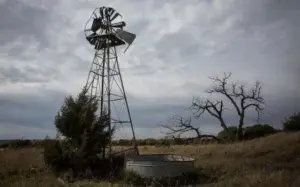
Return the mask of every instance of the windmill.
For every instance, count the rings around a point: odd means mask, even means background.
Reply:
[[[109,132],[113,126],[116,127],[119,125],[130,125],[132,136],[132,143],[137,154],[139,154],[137,148],[135,135],[130,112],[126,95],[118,61],[117,50],[117,46],[128,45],[124,52],[125,52],[135,39],[136,35],[122,29],[126,26],[125,21],[116,21],[123,17],[114,9],[110,7],[101,7],[95,9],[86,24],[85,29],[85,35],[88,42],[93,46],[94,46],[95,52],[92,64],[87,78],[86,86],[91,96],[95,96],[99,99],[100,109],[100,115],[102,116],[105,111],[108,113],[109,119]],[[109,149],[109,155],[113,154],[111,144],[112,138],[110,134]]]

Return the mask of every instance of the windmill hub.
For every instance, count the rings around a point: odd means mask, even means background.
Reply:
[[[124,124],[129,124],[132,132],[133,145],[138,155],[138,151],[135,140],[135,135],[130,112],[124,87],[119,65],[117,54],[117,47],[123,45],[128,45],[125,52],[137,36],[135,34],[122,30],[126,25],[124,21],[115,21],[119,18],[123,17],[111,7],[101,7],[95,9],[92,14],[85,27],[85,36],[88,42],[96,49],[94,57],[88,76],[86,86],[91,96],[95,96],[98,98],[100,107],[99,108],[101,117],[106,112],[109,117],[109,124],[110,130]],[[111,135],[110,137],[109,155],[111,153]],[[125,108],[125,112],[121,110]]]

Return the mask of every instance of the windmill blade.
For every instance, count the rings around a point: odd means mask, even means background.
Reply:
[[[91,29],[94,33],[101,28],[102,20],[101,18],[96,18],[98,19],[94,19],[92,24]]]
[[[98,18],[95,12],[93,12],[93,15],[96,17],[94,19]]]
[[[105,8],[104,11],[105,19],[107,19],[108,21],[109,16],[108,12],[108,8]]]
[[[106,8],[108,9],[108,13],[110,17],[115,11],[113,8],[110,7]]]
[[[105,10],[102,10],[106,8],[105,7],[101,7],[99,10],[100,16],[103,20],[104,16],[104,12],[103,11]]]
[[[111,24],[111,27],[114,27],[121,28],[126,26],[126,23],[122,21],[123,22],[119,22]]]
[[[130,45],[131,45],[134,40],[136,37],[136,35],[132,33],[119,29],[116,30],[116,35],[121,39],[123,40]]]
[[[120,15],[122,14],[117,13],[116,10],[110,7],[107,7],[107,13],[106,11],[108,18],[109,16],[109,20],[112,21],[119,16],[123,17]]]
[[[116,12],[110,19],[110,21],[112,21],[118,17],[119,16],[123,17],[121,16],[122,15]]]

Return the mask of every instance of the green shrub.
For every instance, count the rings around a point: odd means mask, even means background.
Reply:
[[[279,131],[275,129],[271,126],[266,124],[258,124],[248,127],[245,128],[243,138],[246,139],[252,139],[262,137],[268,135],[273,134]]]
[[[275,129],[271,126],[267,124],[255,124],[257,125],[249,126],[247,127],[242,129],[243,135],[242,134],[242,139],[246,140],[256,138],[261,137],[279,132],[279,130]],[[218,138],[220,139],[229,140],[233,140],[236,138],[237,128],[236,126],[229,126],[228,129],[230,135],[225,131],[223,130],[218,133]]]
[[[94,177],[108,177],[110,178],[116,176],[120,169],[122,164],[122,158],[120,156],[116,157],[106,158],[106,148],[109,142],[109,137],[114,131],[113,127],[109,133],[109,119],[108,114],[105,110],[101,117],[98,114],[98,101],[96,97],[91,97],[87,94],[87,90],[83,89],[76,99],[71,96],[67,97],[60,110],[55,117],[55,125],[59,135],[63,136],[64,140],[55,141],[47,139],[44,142],[44,157],[45,163],[57,174],[66,173],[71,176],[71,178],[76,179]]]
[[[53,141],[52,142],[48,142],[48,143],[43,145],[44,150],[43,152],[44,156],[44,160],[45,164],[57,174],[60,172],[65,171],[69,168],[70,162],[70,158],[69,160],[70,155],[67,155],[67,150],[64,150],[62,145],[61,147],[61,142],[57,141]]]
[[[299,112],[285,119],[285,121],[283,123],[283,130],[286,131],[294,132],[296,131],[300,131],[300,112]]]
[[[229,134],[224,130],[223,130],[219,132],[217,137],[220,139],[227,140],[234,140],[236,138],[237,128],[236,126],[229,126],[228,128]]]
[[[85,178],[90,178],[94,177],[101,178],[113,178],[120,177],[120,175],[124,166],[124,155],[116,155],[111,157],[111,163],[108,157],[104,158],[103,159],[102,155],[87,155],[83,153],[78,150],[72,149],[70,145],[70,141],[66,140],[62,140],[60,141],[53,141],[48,143],[44,145],[44,160],[46,165],[57,175],[67,172],[71,172],[72,178],[78,178],[76,179]]]

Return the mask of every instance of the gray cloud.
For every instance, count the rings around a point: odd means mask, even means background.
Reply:
[[[59,92],[45,89],[41,92],[36,93],[29,91],[30,94],[22,94],[14,93],[0,94],[0,109],[1,113],[0,118],[1,124],[13,124],[20,125],[24,127],[33,127],[40,128],[53,129],[53,123],[54,117],[56,113],[59,109],[66,94]]]
[[[27,66],[20,68],[10,65],[9,67],[5,68],[0,68],[0,74],[3,78],[4,83],[8,84],[11,83],[24,83],[37,82],[35,83],[42,82],[47,82],[56,78],[57,78],[58,74],[57,70],[53,68],[44,69],[40,69],[33,67]]]
[[[20,37],[33,37],[43,44],[39,47],[44,47],[47,45],[47,41],[45,33],[49,23],[51,14],[51,8],[52,2],[47,8],[42,8],[34,7],[22,1],[13,0],[11,1],[5,1],[0,7],[0,26],[1,30],[0,41],[2,45],[7,44],[15,40]],[[21,48],[19,47],[12,49],[20,53]]]
[[[141,65],[137,65],[130,69],[130,73],[131,73],[138,76],[139,75],[151,75],[155,73],[155,69],[151,68],[152,67],[146,64],[139,64]]]
[[[279,127],[282,119],[300,109],[296,101],[300,99],[299,72],[300,26],[300,2],[295,0],[285,1],[258,0],[234,1],[193,1],[189,2],[175,1],[129,1],[125,3],[117,0],[109,3],[94,1],[89,2],[81,1],[25,1],[9,0],[0,5],[0,75],[1,79],[0,106],[0,138],[6,138],[20,136],[36,137],[37,131],[42,136],[55,133],[53,122],[54,117],[65,95],[77,93],[85,83],[94,51],[84,38],[83,27],[92,10],[98,5],[113,6],[122,14],[128,25],[126,29],[137,34],[137,39],[125,55],[121,51],[119,60],[134,123],[140,136],[150,136],[148,132],[152,129],[152,137],[160,132],[155,126],[166,121],[171,114],[191,115],[186,109],[189,105],[193,96],[208,97],[202,92],[212,84],[207,77],[227,72],[233,72],[233,79],[250,84],[259,79],[264,85],[263,92],[268,104],[262,121]],[[201,126],[205,132],[215,132],[219,130],[218,122],[206,115],[203,119],[192,122]],[[237,120],[235,113],[228,111],[225,120],[230,124],[235,124]],[[247,123],[255,123],[255,113],[249,110]]]

